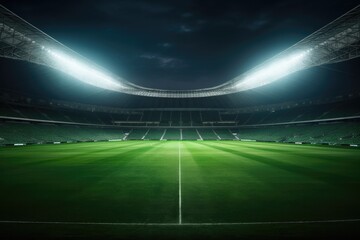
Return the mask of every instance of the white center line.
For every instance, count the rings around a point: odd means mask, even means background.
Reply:
[[[179,180],[179,224],[182,224],[182,198],[181,193],[182,195],[181,190],[181,154],[180,141],[178,144],[178,165],[179,163],[178,169],[179,173],[178,174],[179,178],[178,182]]]

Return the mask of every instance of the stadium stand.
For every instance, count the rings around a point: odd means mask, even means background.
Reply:
[[[200,139],[200,137],[197,132],[196,129],[183,129],[182,132],[182,139],[185,140],[195,140]]]
[[[236,139],[233,134],[229,129],[216,129],[214,130],[216,134],[220,139],[221,140],[234,140]]]
[[[203,140],[219,140],[218,136],[217,136],[213,130],[214,129],[198,129],[198,131]]]
[[[163,139],[168,140],[181,140],[181,134],[180,129],[167,129],[167,130],[163,138]]]
[[[121,129],[93,127],[70,125],[49,124],[47,123],[36,124],[27,122],[0,122],[0,145],[14,144],[19,143],[38,143],[59,142],[92,141],[111,140],[124,138],[124,131]]]
[[[359,122],[352,122],[340,123],[335,123],[309,124],[303,125],[294,125],[276,126],[252,128],[247,128],[235,130],[240,139],[249,140],[283,142],[292,142],[315,143],[322,144],[320,143],[333,144],[360,144],[360,126]]]
[[[360,94],[359,97],[330,99],[325,101],[309,101],[233,109],[206,109],[172,108],[140,109],[125,109],[102,107],[90,105],[63,102],[57,103],[53,101],[49,104],[45,101],[38,103],[29,103],[25,101],[3,101],[0,96],[0,135],[0,145],[5,145],[19,143],[36,143],[82,141],[94,141],[120,139],[125,140],[248,140],[286,142],[296,142],[336,144],[360,144],[360,111],[357,107],[360,102]]]
[[[149,140],[160,140],[163,135],[165,130],[163,129],[150,129],[148,133],[145,137],[144,139]]]
[[[148,133],[149,129],[133,129],[130,133],[126,139],[129,140],[133,140],[144,139],[146,134]]]

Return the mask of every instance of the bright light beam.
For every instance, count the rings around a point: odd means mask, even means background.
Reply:
[[[241,80],[236,84],[236,88],[243,90],[253,89],[273,82],[278,80],[283,77],[302,69],[303,69],[304,63],[305,58],[308,57],[312,49],[288,56],[278,60],[257,70],[249,72],[245,75],[245,79],[242,75],[243,80]]]
[[[114,90],[116,91],[124,87],[120,83],[110,76],[100,71],[95,69],[90,66],[64,54],[54,51],[50,50],[46,50],[46,51],[54,62],[56,67],[62,71],[88,84],[98,87],[110,90]]]

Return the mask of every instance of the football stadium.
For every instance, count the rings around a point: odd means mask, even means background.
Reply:
[[[360,6],[356,1],[256,1],[244,4],[239,1],[113,1],[77,3],[64,1],[4,1],[0,11],[0,239],[355,239],[360,236],[360,65]]]

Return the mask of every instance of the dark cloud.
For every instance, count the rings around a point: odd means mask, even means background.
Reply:
[[[158,66],[162,68],[181,68],[185,67],[185,66],[182,60],[170,57],[155,55],[157,54],[144,54],[140,56],[140,58],[152,61],[155,61]]]
[[[191,12],[186,12],[181,15],[181,16],[185,18],[189,18],[194,16],[193,15]]]
[[[181,25],[179,28],[179,32],[184,33],[188,33],[193,31],[194,30],[190,27],[185,25]]]
[[[173,47],[173,44],[166,42],[162,43],[161,43],[158,45],[164,48],[168,48]]]

